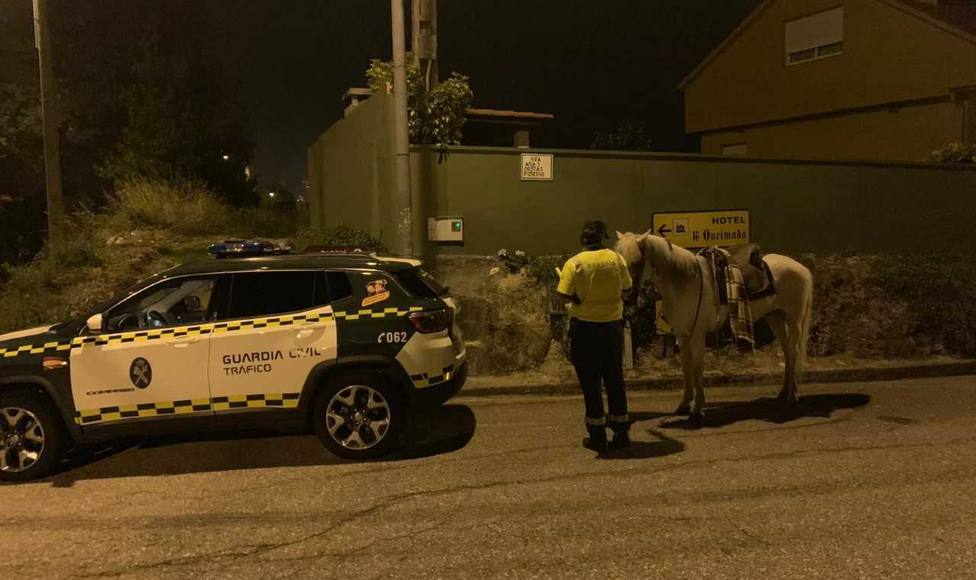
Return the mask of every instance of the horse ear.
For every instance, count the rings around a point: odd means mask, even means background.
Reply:
[[[615,232],[618,240],[619,240],[623,239],[624,235],[618,230]]]
[[[652,227],[651,229],[647,230],[644,235],[645,236],[653,235],[654,231]]]

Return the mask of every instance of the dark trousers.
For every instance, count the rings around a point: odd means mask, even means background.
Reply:
[[[623,352],[623,321],[599,323],[572,319],[569,333],[571,358],[583,392],[586,414],[586,424],[588,428],[608,425],[616,432],[626,432],[629,428],[629,420],[623,376],[622,358]],[[606,389],[609,417],[605,417],[601,388],[601,383]]]

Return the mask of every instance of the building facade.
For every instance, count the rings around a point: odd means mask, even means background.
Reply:
[[[686,132],[700,135],[702,153],[776,158],[923,161],[935,150],[955,142],[976,143],[976,1],[960,0],[764,0],[681,84],[685,97]]]

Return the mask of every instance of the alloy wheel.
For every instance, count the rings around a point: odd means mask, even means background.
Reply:
[[[377,389],[364,385],[352,385],[343,388],[334,395],[326,408],[326,428],[331,438],[344,448],[355,450],[365,450],[374,447],[384,439],[390,427],[390,406],[387,400]]]
[[[19,407],[5,407],[0,409],[0,472],[18,473],[28,470],[37,463],[45,449],[45,431],[37,416],[29,410]]]

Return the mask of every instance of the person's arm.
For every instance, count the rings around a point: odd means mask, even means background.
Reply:
[[[575,277],[577,266],[576,262],[572,258],[566,262],[561,270],[560,277],[556,292],[563,299],[578,305],[582,302],[576,294]]]
[[[617,254],[618,268],[618,272],[622,296],[621,297],[623,301],[627,301],[632,295],[634,282],[631,276],[625,260],[620,254]]]

